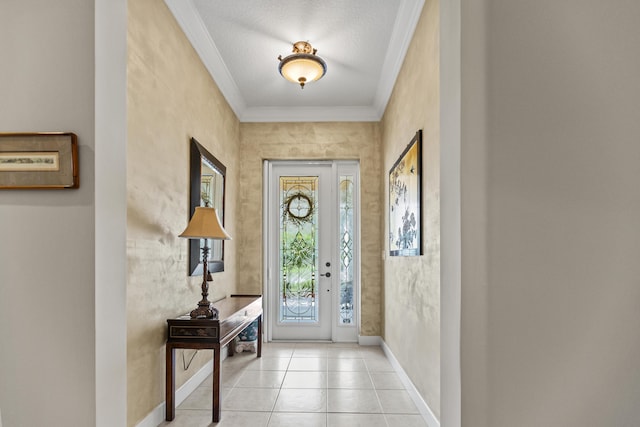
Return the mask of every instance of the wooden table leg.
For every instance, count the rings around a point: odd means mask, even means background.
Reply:
[[[174,349],[171,344],[167,343],[166,346],[166,390],[165,388],[166,399],[165,403],[166,409],[166,421],[172,421],[175,416],[175,388]]]
[[[236,351],[236,345],[235,338],[231,340],[228,345],[228,351],[227,355],[228,357],[232,357],[235,353]]]
[[[258,323],[257,344],[257,357],[261,357],[262,343],[262,338],[263,340],[262,333],[262,313],[258,318]]]
[[[214,354],[213,361],[213,410],[212,421],[215,423],[219,422],[221,413],[220,406],[220,381],[221,377],[220,366],[220,345],[216,345],[213,349]]]

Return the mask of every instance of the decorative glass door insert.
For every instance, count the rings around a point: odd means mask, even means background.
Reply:
[[[318,176],[281,176],[279,185],[280,223],[280,242],[279,247],[281,272],[280,276],[279,307],[278,320],[283,323],[317,322],[319,305],[318,292]]]
[[[339,234],[338,239],[339,243],[340,275],[339,315],[338,322],[339,325],[352,325],[354,322],[354,254],[354,175],[341,175],[339,181]]]

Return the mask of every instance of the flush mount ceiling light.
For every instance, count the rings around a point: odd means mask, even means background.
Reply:
[[[306,83],[318,80],[325,75],[327,68],[325,61],[316,55],[317,49],[313,49],[309,43],[304,41],[297,41],[293,46],[292,54],[284,58],[280,55],[278,59],[280,63],[278,68],[281,75],[289,81],[300,84],[302,90]]]

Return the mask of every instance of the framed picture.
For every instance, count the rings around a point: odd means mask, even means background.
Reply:
[[[389,175],[389,250],[390,256],[416,256],[422,254],[422,240],[421,225],[422,221],[421,198],[421,160],[422,130],[419,130],[390,170]]]
[[[73,133],[53,132],[51,133],[0,133],[0,189],[56,189],[79,188],[77,136]]]

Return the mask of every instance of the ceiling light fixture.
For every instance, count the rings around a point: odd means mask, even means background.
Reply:
[[[325,61],[320,57],[316,55],[317,49],[313,49],[309,43],[304,41],[297,41],[293,46],[292,54],[284,58],[281,55],[277,58],[280,62],[278,69],[281,75],[286,79],[292,82],[300,84],[302,90],[306,83],[318,80],[325,75],[327,68]]]

